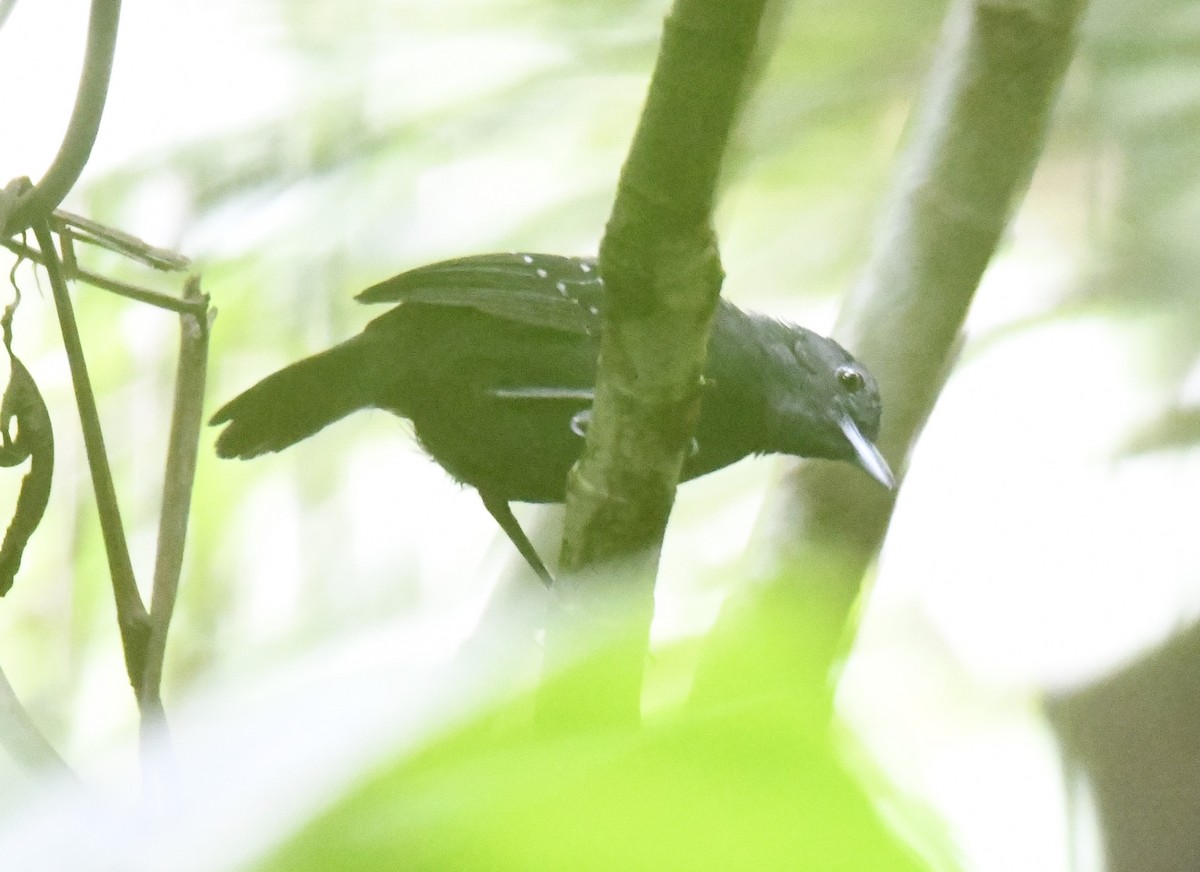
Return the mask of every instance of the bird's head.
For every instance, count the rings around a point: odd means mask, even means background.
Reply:
[[[854,462],[889,489],[895,485],[894,475],[874,443],[880,431],[881,403],[877,382],[867,369],[836,342],[804,328],[752,315],[766,359],[764,388],[769,408],[768,451]]]

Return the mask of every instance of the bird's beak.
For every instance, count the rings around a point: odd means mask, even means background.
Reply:
[[[888,489],[895,487],[895,478],[887,462],[874,444],[864,436],[850,416],[843,414],[838,421],[842,431],[853,448],[857,464]]]

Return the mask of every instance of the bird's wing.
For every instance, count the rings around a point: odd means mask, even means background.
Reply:
[[[600,330],[604,294],[595,259],[538,254],[506,253],[473,256],[444,261],[405,272],[368,288],[355,298],[361,302],[417,302],[429,305],[472,308],[491,316],[532,326],[595,336]]]

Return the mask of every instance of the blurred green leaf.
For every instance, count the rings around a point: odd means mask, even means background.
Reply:
[[[439,740],[410,759],[396,761],[336,803],[259,867],[263,872],[389,869],[586,870],[851,870],[900,872],[930,868],[881,821],[869,794],[845,764],[822,703],[800,713],[789,702],[764,696],[749,702],[742,698],[711,699],[703,707],[661,715],[641,731],[537,733],[504,725],[523,722],[532,702],[524,697]]]

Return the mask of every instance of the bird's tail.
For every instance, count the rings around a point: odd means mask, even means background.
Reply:
[[[217,440],[216,449],[220,457],[246,459],[281,450],[307,437],[356,410],[372,404],[366,384],[360,336],[280,370],[253,386],[218,410],[209,422],[213,425],[228,424]]]

